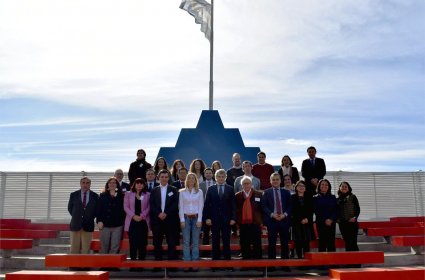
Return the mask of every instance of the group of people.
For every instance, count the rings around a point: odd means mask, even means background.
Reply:
[[[241,161],[240,155],[236,153],[232,156],[233,167],[225,171],[219,161],[214,161],[209,168],[201,159],[193,159],[188,170],[182,160],[176,160],[169,170],[165,158],[159,157],[153,166],[145,160],[146,154],[144,150],[138,150],[136,160],[130,164],[128,175],[130,184],[123,182],[123,171],[118,168],[113,177],[108,179],[100,195],[90,190],[91,181],[87,176],[80,179],[80,190],[71,193],[68,208],[71,217],[71,253],[89,253],[95,218],[100,231],[101,253],[118,253],[124,230],[128,233],[130,248],[129,252],[131,260],[145,260],[148,232],[152,231],[155,260],[162,260],[163,254],[162,239],[166,238],[168,260],[178,259],[176,248],[180,241],[180,231],[183,238],[183,261],[198,260],[200,243],[209,244],[210,235],[212,242],[212,259],[231,259],[230,241],[232,233],[239,233],[241,255],[243,259],[257,259],[262,258],[261,238],[263,225],[267,228],[268,244],[267,256],[271,259],[276,258],[276,243],[279,236],[281,249],[280,257],[285,259],[290,257],[289,240],[294,240],[296,257],[303,258],[305,252],[310,251],[310,241],[316,239],[314,224],[317,231],[320,251],[335,251],[335,239],[336,223],[338,223],[347,251],[358,251],[357,240],[358,223],[357,219],[360,213],[359,203],[348,182],[339,183],[337,198],[331,191],[331,183],[325,178],[326,168],[324,160],[316,157],[316,149],[310,146],[307,150],[309,158],[303,161],[301,171],[304,180],[301,180],[297,169],[287,155],[283,156],[281,166],[277,172],[266,161],[266,154],[260,151],[257,156],[258,161],[255,165],[248,161]]]

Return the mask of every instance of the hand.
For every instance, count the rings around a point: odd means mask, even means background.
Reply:
[[[140,216],[138,215],[134,215],[133,218],[134,221],[138,222],[142,220]]]
[[[230,220],[230,224],[232,227],[235,223],[235,221],[234,220]]]
[[[205,223],[206,221],[206,225],[211,226],[212,224],[212,223],[211,219],[206,219]]]
[[[311,183],[315,186],[317,187],[318,181],[320,181],[316,178],[312,178],[314,179],[311,179]]]
[[[356,218],[354,217],[350,219],[349,222],[356,222]]]
[[[180,226],[182,230],[183,229],[185,228],[185,222],[180,222]]]
[[[302,223],[303,225],[308,223],[308,219],[306,218],[305,218],[301,221],[301,225]]]
[[[325,223],[327,226],[331,226],[333,222],[334,221],[330,219],[326,219],[325,222]]]
[[[164,220],[166,218],[167,214],[163,212],[161,212],[158,216],[158,217],[160,220]]]
[[[98,222],[98,225],[97,223],[99,230],[103,230],[104,226],[103,222]]]
[[[202,224],[202,222],[197,222],[196,225],[197,228],[201,228]]]

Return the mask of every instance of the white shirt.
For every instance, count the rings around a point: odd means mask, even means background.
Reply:
[[[161,208],[163,213],[165,209],[166,196],[168,194],[166,193],[167,191],[167,187],[169,186],[161,186],[160,184],[161,196]]]
[[[195,190],[190,191],[187,189],[183,189],[185,190],[180,191],[179,198],[179,213],[180,221],[183,222],[185,221],[184,216],[185,214],[190,215],[197,214],[198,216],[198,222],[202,222],[202,214],[204,203],[204,199],[202,190],[200,188],[196,193]]]

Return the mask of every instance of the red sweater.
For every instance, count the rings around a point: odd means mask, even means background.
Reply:
[[[253,166],[252,173],[255,177],[259,178],[261,183],[260,187],[262,191],[271,187],[270,180],[270,176],[273,172],[274,174],[274,169],[272,165],[267,163],[266,162],[263,166],[257,163]]]

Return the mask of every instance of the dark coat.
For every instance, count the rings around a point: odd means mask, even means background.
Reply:
[[[252,211],[253,213],[253,223],[259,225],[263,224],[262,223],[262,211],[261,202],[262,192],[252,189],[251,191],[253,192],[250,199]],[[239,224],[243,223],[242,222],[242,211],[245,200],[244,193],[245,192],[241,191],[235,194],[236,202],[236,222]]]
[[[292,173],[291,180],[293,184],[294,184],[300,180],[298,169],[295,167],[291,167],[292,171]],[[283,167],[279,168],[278,172],[281,178],[281,187],[285,186],[284,185],[283,178],[283,172],[282,168]]]
[[[233,187],[227,184],[224,185],[224,190],[222,199],[221,200],[218,194],[218,188],[217,183],[208,189],[205,200],[203,216],[205,220],[211,219],[213,224],[216,222],[221,221],[225,223],[229,223],[231,219],[236,221],[235,206],[235,196]]]
[[[178,191],[174,186],[168,185],[167,187],[165,205],[164,213],[168,215],[167,216],[164,221],[171,225],[179,223],[179,219],[178,215],[179,213],[178,209],[179,201],[179,195]],[[150,205],[151,225],[153,226],[160,223],[161,221],[157,216],[162,212],[161,205],[161,187],[156,187],[151,191],[150,200]]]
[[[330,219],[336,222],[337,214],[337,200],[335,196],[332,194],[329,193],[325,194],[318,194],[314,196],[313,204],[314,206],[314,212],[316,216],[316,223],[324,223],[326,219]]]
[[[82,229],[87,232],[94,232],[94,220],[96,216],[97,205],[99,197],[95,192],[89,190],[89,201],[84,209],[83,204],[81,198],[81,190],[77,190],[79,191],[72,192],[69,199],[68,206],[68,211],[71,215],[70,230],[73,231],[78,231]]]
[[[297,194],[293,194],[291,197],[292,207],[292,231],[294,240],[311,240],[315,239],[315,236],[313,228],[313,198],[308,195],[304,195],[302,204]],[[306,218],[308,219],[308,223],[303,225],[301,221]]]
[[[262,206],[264,217],[264,224],[267,226],[271,221],[272,220],[271,215],[274,211],[275,205],[275,201],[273,191],[274,193],[274,188],[272,187],[266,190],[265,189],[262,199]],[[279,189],[279,190],[281,194],[281,201],[282,205],[283,213],[287,213],[287,217],[283,220],[289,223],[292,213],[291,199],[291,195],[289,191],[282,188]]]
[[[326,168],[325,161],[321,158],[315,158],[315,163],[313,166],[310,160],[311,159],[305,159],[302,164],[301,173],[302,171],[302,176],[304,179],[306,183],[307,190],[313,193],[315,193],[315,188],[316,187],[311,184],[311,179],[316,178],[320,180],[323,179],[326,174]]]

